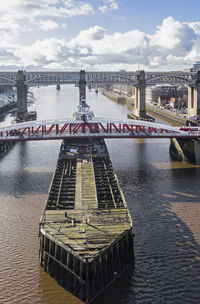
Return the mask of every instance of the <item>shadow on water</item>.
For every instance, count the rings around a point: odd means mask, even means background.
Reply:
[[[132,217],[135,234],[135,267],[130,288],[124,296],[119,298],[115,303],[139,304],[150,303],[174,303],[187,303],[199,304],[200,294],[200,191],[196,186],[200,177],[200,168],[196,167],[180,169],[174,169],[158,168],[146,162],[143,164],[145,168],[141,169],[143,153],[138,147],[138,161],[140,165],[134,163],[135,171],[131,168],[129,172],[123,172],[123,169],[117,170],[118,175],[122,189],[124,192]],[[193,184],[189,190],[187,184]],[[151,170],[151,176],[148,174]]]
[[[131,286],[131,282],[133,277],[133,268],[131,268],[124,273],[103,292],[99,297],[92,302],[92,304],[102,304],[119,303],[125,303],[124,300],[121,302],[122,300],[126,298]]]
[[[153,210],[149,211],[150,208],[143,212],[145,213],[139,224],[135,214],[133,218],[136,228],[135,253],[136,258],[135,269],[135,273],[132,284],[130,295],[130,300],[125,303],[156,303],[199,303],[200,292],[199,288],[200,280],[200,248],[199,243],[194,237],[194,235],[190,228],[171,207],[171,202],[161,196],[162,204],[157,206],[154,205]]]
[[[38,194],[47,194],[49,186],[52,176],[54,168],[54,162],[51,168],[45,172],[44,168],[36,167],[31,168],[27,165],[30,163],[30,155],[31,153],[30,148],[27,142],[20,142],[13,147],[12,153],[14,154],[14,159],[11,154],[4,158],[4,162],[1,163],[2,170],[0,170],[0,178],[1,182],[0,193],[2,194],[13,195],[15,196],[27,194],[31,195]]]

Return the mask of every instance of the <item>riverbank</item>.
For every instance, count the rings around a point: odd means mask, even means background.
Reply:
[[[180,125],[185,125],[186,123],[186,118],[179,116],[168,110],[159,108],[159,107],[146,103],[146,111],[147,115],[151,117],[163,119],[171,124]],[[133,97],[121,96],[115,93],[109,92],[105,91],[107,92],[103,92],[103,95],[112,100],[118,103],[120,103],[133,106],[134,108],[135,100]],[[130,116],[127,118],[132,118],[131,116],[132,114],[127,115]],[[134,114],[133,117],[135,119]]]
[[[151,105],[146,103],[146,110],[148,115],[157,117],[162,119],[170,123],[171,124],[181,125],[185,125],[186,123],[186,118],[179,116],[168,110],[159,108],[158,106]]]

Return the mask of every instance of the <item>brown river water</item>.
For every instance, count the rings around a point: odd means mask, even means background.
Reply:
[[[132,269],[131,273],[127,273],[100,296],[94,303],[99,304],[111,303],[116,304],[200,304],[200,143],[196,145],[197,153],[197,165],[188,164],[171,160],[169,153],[170,139],[111,139],[106,141],[114,168],[117,174],[133,220],[135,239],[135,264]],[[38,257],[39,246],[38,237],[38,225],[56,163],[61,141],[37,141],[16,144],[10,152],[0,158],[0,304],[77,304],[82,302],[62,288],[40,267]],[[39,119],[71,117],[78,103],[78,89],[73,86],[63,85],[58,93],[55,86],[50,86],[30,89],[34,92]],[[96,116],[102,117],[125,118],[131,110],[122,105],[112,102],[99,93],[97,95],[92,90],[87,92],[87,101],[91,106]],[[9,123],[12,118],[9,115],[4,123]]]

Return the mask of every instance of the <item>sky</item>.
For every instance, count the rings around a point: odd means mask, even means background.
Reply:
[[[81,69],[88,71],[98,70],[107,71],[117,71],[121,70],[134,71],[139,69],[150,70],[182,70],[190,68],[196,61],[200,61],[200,0],[88,0],[84,1],[74,0],[3,0],[0,5],[0,71],[17,70],[21,69],[28,70],[54,70],[77,71]]]

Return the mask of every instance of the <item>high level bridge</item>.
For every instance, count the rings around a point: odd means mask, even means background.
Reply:
[[[100,71],[86,72],[82,71],[80,80],[80,72],[69,72],[59,71],[55,72],[51,71],[46,72],[42,71],[31,72],[25,71],[19,71],[17,72],[0,72],[0,85],[4,86],[9,85],[17,87],[17,93],[18,111],[17,115],[19,119],[26,119],[27,115],[27,87],[32,86],[59,84],[76,84],[80,86],[80,97],[85,91],[85,84],[94,84],[103,85],[122,84],[133,85],[136,89],[135,111],[135,115],[139,117],[145,115],[145,92],[146,86],[148,86],[167,83],[175,85],[181,85],[186,84],[188,87],[188,115],[200,114],[200,72],[184,72],[180,71],[160,72],[146,72],[142,71],[126,72],[108,72]]]

